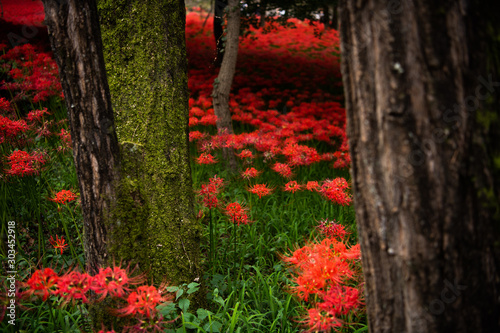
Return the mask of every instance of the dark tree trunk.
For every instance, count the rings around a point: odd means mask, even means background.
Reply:
[[[323,16],[321,19],[321,24],[322,22],[325,26],[325,28],[327,28],[329,27],[330,19],[330,9],[328,5],[326,4],[324,4],[323,7]]]
[[[366,284],[366,300],[370,332],[500,332],[500,287],[498,154],[491,157],[493,137],[498,139],[498,109],[491,109],[491,99],[498,100],[499,80],[496,72],[486,68],[486,47],[491,45],[485,28],[499,25],[487,20],[489,2],[455,0],[443,2],[426,0],[398,2],[343,0],[341,4],[340,19],[343,79],[345,91],[355,204]]]
[[[95,1],[70,1],[44,0],[45,14],[45,22],[48,28],[51,45],[58,65],[67,108],[73,146],[74,158],[78,176],[84,224],[84,243],[88,272],[95,273],[108,262],[106,240],[107,234],[105,223],[110,217],[116,196],[116,185],[119,173],[119,148],[114,125],[114,119],[104,64],[100,31]]]
[[[330,22],[330,27],[337,30],[339,28],[339,24],[338,13],[339,13],[338,8],[338,3],[335,3],[335,4],[332,9],[332,18]]]
[[[224,56],[218,77],[214,83],[213,98],[214,111],[217,118],[217,128],[220,133],[233,134],[233,129],[231,115],[229,107],[229,100],[230,92],[235,72],[238,52],[240,24],[240,6],[238,0],[229,0],[227,13],[228,17],[227,22],[227,32],[224,52]],[[236,171],[237,165],[233,149],[227,148],[223,148],[223,152],[224,158],[227,162],[231,171]]]
[[[260,3],[259,7],[260,13],[260,17],[259,26],[262,28],[264,28],[266,24],[267,10],[267,1],[263,0],[261,0]]]
[[[224,55],[223,27],[224,19],[223,20],[224,15],[224,11],[227,6],[227,0],[215,0],[215,6],[213,22],[213,30],[216,46],[216,54],[215,58],[214,63],[216,67],[220,67],[222,63]]]

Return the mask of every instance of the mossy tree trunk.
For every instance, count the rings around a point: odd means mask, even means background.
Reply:
[[[118,142],[114,126],[114,118],[104,64],[97,11],[95,1],[84,2],[73,0],[64,1],[52,0],[44,0],[45,18],[54,55],[58,66],[66,103],[72,140],[75,164],[78,177],[84,224],[84,243],[88,273],[95,273],[110,261],[107,246],[108,229],[104,223],[112,217],[117,195],[117,184],[119,180],[120,155]]]
[[[229,107],[229,100],[231,87],[235,73],[238,53],[240,25],[240,7],[239,0],[228,0],[228,5],[226,9],[227,19],[227,31],[224,49],[224,55],[218,76],[214,83],[213,94],[213,103],[215,115],[217,116],[217,128],[219,133],[230,134],[234,134],[233,129],[231,115]],[[229,169],[235,172],[237,168],[237,164],[233,148],[223,148],[223,156]]]
[[[141,270],[146,271],[150,280],[159,283],[165,279],[174,284],[188,283],[201,278],[200,254],[201,227],[194,215],[194,196],[189,159],[188,132],[188,109],[187,62],[185,43],[185,1],[173,0],[164,1],[152,0],[121,1],[117,0],[98,0],[98,4],[104,49],[104,56],[115,116],[118,137],[123,147],[123,168],[129,177],[124,177],[119,190],[131,194],[117,203],[117,215],[112,222],[114,233],[108,248],[114,257],[140,264]]]
[[[343,82],[346,96],[347,126],[352,162],[353,187],[366,285],[366,300],[370,332],[500,332],[500,236],[499,155],[492,143],[499,138],[498,108],[491,110],[491,100],[498,100],[500,85],[497,66],[488,68],[487,50],[498,37],[498,20],[488,13],[493,5],[493,1],[438,1],[430,0],[408,1],[356,1],[342,0],[340,19]],[[488,38],[487,27],[497,29]]]

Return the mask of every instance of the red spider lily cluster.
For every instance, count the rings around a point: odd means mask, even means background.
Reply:
[[[200,154],[196,162],[205,164],[216,163],[214,151],[220,148],[231,148],[238,152],[237,156],[250,164],[256,157],[263,157],[273,170],[288,180],[293,177],[292,168],[320,163],[329,163],[332,168],[344,169],[349,167],[350,160],[345,132],[345,111],[341,106],[338,98],[320,89],[321,85],[331,84],[332,72],[339,78],[337,53],[338,39],[336,30],[324,31],[321,27],[294,20],[289,20],[298,28],[292,30],[277,26],[273,34],[265,34],[260,30],[252,30],[251,34],[256,38],[240,39],[241,51],[238,56],[238,65],[230,101],[233,122],[252,126],[256,130],[239,134],[219,133],[213,136],[203,127],[215,125],[215,117],[211,99],[212,83],[217,75],[212,66],[214,44],[210,21],[205,26],[205,30],[201,31],[199,23],[204,19],[199,12],[192,12],[187,15],[186,29],[189,61],[189,87],[192,97],[189,101],[190,142],[195,140]],[[320,192],[319,188],[307,187],[311,191],[317,190],[327,199],[337,204],[348,205],[351,200],[344,187],[341,191],[344,195],[335,195],[328,185]],[[322,141],[331,147],[332,152],[322,153],[304,143],[312,140]],[[256,169],[248,168],[242,174],[242,178],[249,179],[259,176]],[[260,185],[250,190],[262,197],[271,193]],[[316,73],[313,83],[302,79],[311,72]],[[263,75],[240,75],[248,68]],[[312,37],[314,28],[321,30],[322,38]],[[273,59],[271,65],[261,59]],[[282,90],[281,85],[295,88]],[[255,56],[262,52],[262,58]],[[341,85],[340,78],[336,84]]]
[[[62,88],[59,79],[57,66],[50,54],[44,52],[31,44],[23,44],[25,45],[15,47],[0,57],[3,63],[1,68],[8,73],[11,79],[9,82],[2,82],[3,88],[11,91],[11,93],[15,93],[14,100],[28,99],[33,102],[47,101],[51,96],[57,96],[62,98]]]
[[[293,274],[293,280],[296,286],[292,287],[292,292],[310,305],[304,323],[310,332],[329,332],[333,329],[340,329],[345,322],[344,318],[349,314],[355,313],[363,306],[361,290],[353,285],[360,285],[361,273],[359,268],[360,250],[359,244],[348,247],[342,237],[347,234],[343,228],[337,227],[337,232],[330,233],[328,228],[329,222],[320,222],[319,230],[327,230],[327,238],[318,243],[311,243],[294,251],[291,256],[282,258],[286,263],[290,264]]]
[[[225,185],[224,179],[219,177],[216,174],[214,177],[210,178],[208,183],[201,183],[201,189],[197,193],[201,199],[201,202],[204,207],[210,209],[214,208],[218,208],[220,205],[218,197],[220,191]],[[233,202],[225,205],[224,214],[228,216],[233,224],[237,224],[237,225],[250,223],[250,220],[248,216],[248,209],[244,207],[244,206],[237,202]]]
[[[23,120],[12,120],[6,117],[0,115],[0,144],[8,140],[13,141],[11,140],[15,138],[21,133],[26,132],[29,128],[28,124]]]
[[[25,151],[19,150],[15,150],[12,154],[7,157],[10,168],[5,171],[7,174],[22,177],[26,176],[37,175],[40,173],[41,167],[45,164],[46,160],[46,155],[42,152],[37,152],[29,153]]]
[[[24,0],[17,0],[15,1],[3,1],[2,6],[3,14],[2,19],[18,24],[23,24],[41,26],[44,19],[44,9],[42,1]]]
[[[75,271],[70,271],[62,275],[58,274],[51,268],[36,270],[25,282],[21,283],[21,299],[29,299],[38,298],[45,302],[51,295],[60,298],[62,303],[77,302],[88,303],[93,296],[92,302],[101,302],[107,297],[119,300],[124,307],[116,309],[110,309],[110,313],[122,317],[126,316],[149,320],[155,318],[156,322],[161,318],[156,307],[163,303],[170,302],[172,298],[171,294],[166,294],[164,286],[158,288],[148,285],[143,285],[135,287],[145,281],[143,276],[130,277],[128,271],[115,265],[114,267],[100,268],[99,273],[93,276]]]

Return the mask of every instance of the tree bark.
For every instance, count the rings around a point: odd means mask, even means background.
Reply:
[[[498,124],[498,109],[491,110],[491,99],[498,101],[498,72],[486,68],[486,48],[489,44],[485,26],[495,21],[485,21],[488,16],[488,7],[485,2],[452,0],[445,3],[427,0],[396,2],[343,0],[341,4],[340,23],[343,80],[346,98],[347,127],[352,163],[353,188],[366,285],[366,300],[370,332],[500,332],[500,258],[498,241],[500,235],[498,179],[498,150],[493,149],[492,138],[498,138],[498,129],[490,124]],[[479,119],[490,119],[487,125]],[[489,155],[496,150],[497,156]]]
[[[265,0],[261,0],[259,6],[260,13],[260,17],[259,24],[260,28],[264,28],[266,24],[267,10],[267,1]]]
[[[221,65],[223,60],[224,54],[224,41],[222,40],[223,36],[224,11],[227,6],[227,0],[215,0],[215,7],[213,21],[213,30],[216,46],[216,54],[214,64],[218,69]]]
[[[335,1],[333,6],[332,7],[332,19],[330,23],[330,27],[337,30],[339,29],[338,8],[338,1]]]
[[[104,53],[113,106],[115,111],[118,137],[122,146],[124,171],[129,177],[121,183],[122,199],[118,204],[117,215],[114,221],[114,242],[109,245],[115,255],[123,260],[139,263],[141,270],[146,271],[150,280],[159,283],[165,280],[177,285],[192,282],[201,278],[200,250],[201,226],[194,216],[194,198],[189,157],[188,134],[188,108],[187,63],[185,41],[185,5],[183,0],[158,1],[154,0],[119,1],[115,0],[99,0],[98,4],[104,48]]]
[[[328,5],[329,4],[324,4],[323,7],[323,16],[320,21],[320,22],[324,24],[325,28],[329,28],[330,18],[330,9]]]
[[[238,0],[229,0],[227,12],[227,29],[226,42],[224,50],[224,56],[218,76],[214,84],[213,95],[213,100],[214,112],[217,117],[217,128],[219,133],[230,134],[234,134],[233,129],[231,115],[229,107],[229,102],[230,92],[236,68],[239,41],[240,21],[240,6]],[[234,154],[234,150],[230,148],[223,148],[223,155],[228,164],[229,169],[235,172],[237,168],[237,164]]]
[[[51,44],[58,66],[66,103],[73,147],[74,159],[78,177],[84,225],[84,244],[88,273],[95,273],[109,261],[107,245],[107,230],[105,223],[111,216],[117,194],[116,186],[119,176],[120,156],[118,142],[114,126],[114,119],[102,51],[102,44],[95,0],[85,2],[73,0],[64,1],[52,0],[44,0],[45,18]]]

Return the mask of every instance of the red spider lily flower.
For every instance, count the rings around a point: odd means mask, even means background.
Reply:
[[[297,183],[297,181],[291,181],[287,183],[286,182],[284,190],[288,192],[296,193],[294,192],[301,190],[302,186]]]
[[[197,162],[199,164],[213,164],[217,163],[217,162],[211,154],[207,153],[203,153],[198,157]]]
[[[71,136],[70,132],[66,130],[64,128],[56,135],[59,136],[62,143],[62,145],[57,148],[58,150],[64,152],[72,149],[72,143]]]
[[[244,158],[253,159],[254,157],[252,151],[248,150],[249,149],[244,149],[238,154],[234,154],[237,156],[243,159]]]
[[[201,184],[201,190],[197,192],[202,198],[202,205],[210,209],[218,206],[218,199],[217,197],[218,191],[217,187],[213,184]]]
[[[201,184],[201,190],[197,192],[202,198],[203,205],[209,209],[214,208],[218,206],[218,200],[217,196],[220,190],[225,184],[224,179],[219,177],[216,175],[210,179],[208,184]]]
[[[14,110],[9,100],[8,100],[4,97],[0,97],[0,111],[5,111],[5,113],[8,113],[13,111]]]
[[[313,191],[318,191],[318,190],[320,187],[317,181],[308,181],[305,187],[306,187],[306,189],[312,192]]]
[[[51,121],[44,121],[41,125],[36,128],[35,132],[36,132],[38,137],[48,137],[52,135],[53,134],[50,129],[53,125],[53,120],[49,120]]]
[[[337,285],[329,289],[326,294],[323,298],[323,302],[317,304],[318,308],[323,310],[334,316],[347,315],[351,311],[357,308],[361,303],[360,296],[360,292],[357,288],[346,286]]]
[[[344,252],[343,257],[350,260],[353,259],[361,259],[361,253],[360,244],[355,244],[357,245],[351,246],[351,247],[348,251]]]
[[[231,221],[235,224],[240,225],[240,223],[244,224],[248,224],[249,222],[248,216],[247,213],[247,209],[242,206],[237,202],[233,202],[235,203],[230,203],[226,206],[225,213],[226,215],[230,217]]]
[[[58,290],[54,294],[60,296],[64,298],[68,301],[82,300],[83,304],[88,302],[87,293],[90,289],[93,283],[93,277],[92,277],[86,273],[82,273],[74,271],[72,271],[59,278],[58,283]]]
[[[59,279],[57,274],[50,268],[46,268],[44,269],[35,271],[33,274],[23,286],[29,288],[22,294],[29,296],[33,295],[37,296],[41,296],[43,301],[46,301],[50,294],[55,294]]]
[[[327,283],[319,277],[311,278],[310,276],[300,275],[293,281],[298,285],[292,288],[293,292],[301,299],[308,301],[310,295],[318,294],[321,290]]]
[[[188,126],[191,127],[198,125],[199,121],[199,119],[195,117],[189,117],[189,122]]]
[[[35,152],[31,154],[27,152],[19,150],[15,150],[8,158],[11,169],[5,171],[7,174],[21,176],[21,177],[39,174],[41,167],[46,161],[44,153],[40,152]]]
[[[336,317],[323,312],[315,308],[313,308],[308,310],[308,314],[304,324],[310,329],[306,332],[331,332],[332,328],[338,327],[342,327],[342,322]]]
[[[289,178],[292,177],[293,174],[289,165],[288,164],[280,163],[276,163],[272,168],[272,170],[278,173],[283,177],[285,178]]]
[[[272,189],[267,187],[267,185],[265,184],[257,184],[252,187],[248,189],[248,191],[259,196],[259,198],[263,198],[261,197],[264,196],[270,195],[270,194],[272,191]]]
[[[117,313],[122,316],[134,315],[139,314],[144,315],[149,318],[158,311],[157,310],[156,307],[161,303],[171,300],[171,297],[166,297],[161,295],[159,291],[153,286],[139,286],[137,290],[133,292],[128,296],[127,300],[128,304],[125,308],[117,310]]]
[[[252,167],[251,168],[247,168],[244,172],[241,173],[242,177],[248,180],[251,178],[254,178],[260,175],[261,171],[259,171],[256,169]]]
[[[205,138],[208,135],[205,133],[203,133],[199,131],[190,131],[189,134],[189,140],[190,142],[201,139]]]
[[[58,249],[60,249],[61,255],[63,254],[63,250],[67,248],[69,245],[65,243],[65,240],[63,235],[60,239],[56,234],[56,238],[55,241],[51,235],[50,241],[51,245],[57,250]]]
[[[341,240],[345,239],[346,235],[351,234],[347,231],[346,231],[344,226],[335,222],[335,220],[329,222],[326,218],[325,220],[320,221],[318,226],[317,227],[317,228],[320,232],[321,233],[327,237],[335,237]]]
[[[334,153],[333,156],[337,158],[337,159],[334,164],[334,168],[339,169],[347,168],[351,164],[351,160],[349,152],[338,151]]]
[[[352,198],[350,196],[347,192],[349,186],[347,182],[344,178],[336,178],[332,180],[325,180],[322,185],[319,191],[324,197],[331,201],[343,206],[348,205],[352,202]]]
[[[201,109],[198,107],[191,107],[189,110],[189,114],[190,116],[194,116],[201,117],[205,115],[205,111]]]
[[[116,266],[114,267],[100,268],[99,273],[94,276],[90,289],[101,295],[100,300],[103,300],[108,294],[112,297],[116,297],[123,298],[129,290],[130,292],[129,285],[142,283],[144,280],[144,276],[140,275],[135,277],[129,278],[127,270]]]
[[[225,184],[224,179],[217,176],[217,175],[213,175],[215,176],[209,179],[209,183],[214,185],[218,192],[223,186],[224,188]]]
[[[28,121],[33,122],[40,122],[44,114],[50,115],[51,114],[48,110],[47,112],[47,108],[43,108],[42,110],[34,110],[29,112],[27,116]]]
[[[199,121],[200,124],[205,125],[216,125],[217,117],[215,114],[206,114],[208,115],[203,116]],[[208,113],[208,109],[207,112]]]
[[[77,195],[72,192],[68,190],[62,190],[56,194],[54,198],[49,198],[51,201],[65,205],[68,202],[70,202],[76,199]]]

